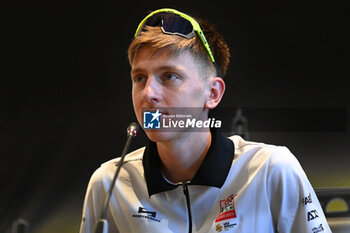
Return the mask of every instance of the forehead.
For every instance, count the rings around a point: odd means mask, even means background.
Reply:
[[[141,46],[136,52],[134,56],[134,60],[142,58],[143,59],[155,59],[159,58],[164,59],[174,59],[179,56],[186,56],[190,55],[191,56],[189,52],[185,50],[185,51],[174,50],[170,48],[164,47],[166,48],[154,48],[150,46]]]
[[[151,68],[151,66],[159,66],[180,67],[190,69],[197,68],[194,60],[192,55],[187,50],[175,53],[166,49],[153,49],[150,47],[142,47],[137,51],[131,64],[132,70],[139,68],[145,68],[143,69]]]

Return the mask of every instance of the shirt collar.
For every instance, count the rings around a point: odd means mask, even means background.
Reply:
[[[222,187],[230,170],[234,155],[234,145],[231,140],[223,136],[219,130],[212,130],[212,140],[211,145],[199,169],[188,185],[197,185],[210,186],[220,188]],[[150,141],[148,145],[146,146],[143,157],[143,164],[149,196],[162,192],[171,190],[176,188],[178,185],[171,184],[164,179],[161,170],[161,161],[157,149],[156,143]]]

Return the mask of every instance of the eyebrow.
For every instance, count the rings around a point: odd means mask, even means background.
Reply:
[[[183,72],[183,71],[180,67],[171,65],[162,65],[164,66],[157,67],[156,70],[157,71],[169,70],[173,70],[179,72]],[[141,68],[134,68],[136,69],[132,69],[130,73],[132,74],[136,73],[140,73],[145,72],[145,69]]]
[[[134,68],[136,69],[131,69],[130,73],[132,74],[135,73],[140,73],[144,72],[144,69],[140,68]]]

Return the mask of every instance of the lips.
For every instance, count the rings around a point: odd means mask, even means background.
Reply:
[[[164,108],[158,107],[159,108],[155,107],[145,107],[147,108],[142,108],[143,113],[145,111],[159,111],[159,113],[161,113],[163,115],[168,115],[172,114],[168,111],[169,110]]]

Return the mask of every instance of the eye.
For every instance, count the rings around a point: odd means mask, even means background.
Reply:
[[[162,79],[162,81],[170,81],[175,80],[179,78],[179,76],[173,73],[168,73],[164,74],[164,75]]]
[[[144,77],[140,76],[139,75],[136,79],[136,82],[142,82],[144,79]]]
[[[132,78],[134,82],[138,83],[142,82],[147,78],[145,76],[141,75],[137,75]]]

